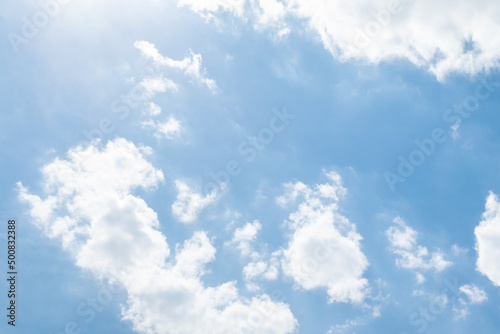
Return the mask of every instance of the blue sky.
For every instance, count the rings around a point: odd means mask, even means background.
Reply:
[[[2,321],[1,333],[282,333],[497,333],[499,325],[500,245],[499,159],[500,49],[495,18],[500,7],[494,1],[448,3],[356,0],[349,5],[336,1],[221,0],[66,2],[44,1],[0,2],[1,125],[1,220],[16,218],[18,225],[18,316],[15,330]],[[25,29],[37,19],[47,18],[29,37]],[[6,229],[0,231],[0,247],[6,251]],[[224,182],[214,185],[212,174],[223,175]],[[5,279],[0,288],[7,291]]]

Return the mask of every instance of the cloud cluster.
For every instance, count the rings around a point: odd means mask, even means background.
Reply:
[[[496,286],[500,286],[500,211],[500,203],[497,195],[490,193],[486,201],[486,209],[483,215],[482,220],[475,229],[477,258],[477,270],[484,275]]]
[[[359,303],[363,301],[368,291],[368,282],[363,275],[368,266],[368,262],[362,251],[360,242],[362,238],[356,231],[356,226],[338,212],[338,201],[346,191],[341,182],[341,177],[335,172],[326,173],[327,183],[308,186],[300,182],[286,184],[284,194],[276,199],[281,206],[292,206],[296,208],[290,215],[287,223],[290,233],[287,248],[282,251],[282,268],[285,275],[292,277],[297,285],[304,289],[309,290],[321,288],[326,289],[330,302],[348,302]]]
[[[453,264],[451,262],[446,260],[444,255],[440,250],[430,253],[426,247],[417,244],[417,232],[406,224],[404,220],[399,217],[394,219],[394,225],[386,230],[386,235],[390,245],[391,250],[398,256],[396,263],[398,266],[406,269],[417,271],[417,280],[421,283],[425,280],[424,276],[418,271],[423,271],[434,270],[439,272],[447,268]]]
[[[177,249],[173,259],[165,236],[158,230],[159,222],[156,213],[139,197],[132,193],[138,188],[152,189],[165,180],[162,172],[154,168],[145,158],[152,151],[147,147],[138,147],[122,138],[110,142],[101,150],[95,146],[77,147],[69,151],[67,159],[57,158],[42,169],[45,198],[32,194],[22,184],[18,183],[20,200],[29,204],[31,216],[36,226],[43,230],[48,236],[61,239],[64,247],[72,253],[78,266],[93,273],[98,278],[117,282],[123,285],[128,294],[127,305],[122,308],[123,319],[130,321],[135,332],[147,334],[257,333],[284,334],[296,332],[297,322],[287,305],[264,294],[247,299],[239,295],[235,282],[229,282],[213,287],[206,287],[202,281],[206,264],[214,260],[216,251],[206,233],[198,230]]]
[[[384,61],[392,61],[396,59],[404,59],[431,72],[441,81],[450,73],[455,72],[472,74],[500,67],[500,42],[494,33],[500,29],[500,23],[497,18],[500,11],[500,3],[493,0],[483,0],[480,5],[466,0],[437,2],[430,0],[413,1],[407,0],[355,0],[351,1],[311,0],[178,0],[178,6],[186,6],[208,18],[216,18],[219,12],[226,11],[244,20],[252,20],[257,29],[279,26],[282,32],[287,29],[301,29],[302,25],[290,22],[304,22],[310,30],[319,38],[326,49],[339,61],[360,60],[375,64]]]
[[[215,80],[206,77],[206,70],[202,68],[202,58],[200,54],[195,54],[190,50],[190,56],[186,57],[182,60],[175,60],[165,56],[162,56],[152,43],[145,41],[137,41],[133,44],[141,53],[145,57],[151,60],[155,67],[137,86],[133,93],[141,93],[141,101],[145,108],[145,113],[149,116],[148,120],[141,123],[144,128],[153,130],[154,136],[159,139],[172,139],[180,135],[182,127],[180,121],[171,115],[166,120],[162,121],[153,119],[161,116],[162,110],[160,106],[150,101],[155,95],[169,91],[177,92],[179,89],[178,85],[170,79],[163,76],[157,69],[168,68],[182,71],[190,79],[207,86],[213,94],[218,90]],[[130,93],[129,99],[136,99],[135,95]]]

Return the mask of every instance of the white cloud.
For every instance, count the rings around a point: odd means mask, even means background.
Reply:
[[[440,272],[453,264],[446,260],[443,253],[440,250],[430,253],[427,248],[417,244],[417,237],[418,233],[413,229],[406,225],[405,221],[399,217],[394,219],[395,225],[392,226],[385,232],[392,250],[398,257],[396,264],[400,267],[412,270],[422,270],[424,271],[433,270]],[[417,272],[417,282],[422,283],[426,280],[421,273]]]
[[[72,148],[66,160],[58,158],[42,169],[46,200],[30,193],[23,185],[19,184],[19,198],[30,205],[30,213],[35,224],[51,237],[61,239],[66,249],[70,250],[78,266],[93,273],[100,279],[113,280],[123,285],[128,294],[128,300],[122,311],[123,319],[129,321],[136,332],[147,334],[176,333],[181,334],[228,333],[260,333],[279,334],[296,333],[297,323],[288,306],[282,302],[273,300],[267,295],[259,295],[250,299],[240,296],[234,282],[228,282],[215,287],[206,287],[201,280],[206,264],[214,260],[216,251],[206,233],[199,230],[175,251],[175,258],[171,259],[170,250],[165,237],[158,229],[159,225],[157,215],[143,200],[132,193],[137,188],[155,188],[164,178],[162,172],[154,168],[145,158],[151,149],[138,147],[122,138],[108,143],[102,151],[93,146]],[[42,210],[43,203],[49,204]]]
[[[216,17],[213,15],[222,10],[223,11],[231,12],[234,15],[239,17],[243,16],[246,0],[178,0],[178,6],[188,6],[192,10],[200,14],[208,19],[213,19]]]
[[[270,259],[251,262],[243,268],[243,277],[246,282],[246,286],[249,291],[258,291],[262,288],[256,283],[256,280],[263,280],[270,281],[277,280],[280,272],[280,262],[279,257],[277,254],[281,255],[281,251],[276,251],[278,252],[273,253]]]
[[[233,236],[232,240],[226,243],[227,246],[234,245],[241,251],[241,256],[247,256],[258,257],[258,254],[253,250],[252,244],[255,240],[258,233],[262,228],[262,226],[259,221],[256,220],[251,223],[247,223],[244,227],[236,229]]]
[[[417,273],[416,276],[418,285],[419,284],[423,284],[426,280],[425,276],[420,273]]]
[[[324,172],[330,183],[316,185],[313,189],[299,181],[294,183],[289,182],[284,185],[285,190],[282,196],[277,197],[276,201],[280,206],[285,207],[289,204],[296,202],[298,198],[303,197],[307,199],[313,197],[328,199],[335,201],[339,201],[340,198],[346,194],[346,189],[342,185],[341,177],[336,172]]]
[[[341,334],[354,333],[353,329],[359,326],[358,321],[354,320],[347,320],[342,324],[340,326],[340,324],[333,326],[328,330],[326,334]]]
[[[156,121],[150,120],[142,122],[143,127],[149,128],[155,130],[154,135],[159,139],[165,138],[167,139],[171,139],[179,135],[182,127],[179,121],[172,116],[170,116],[168,120],[163,123]]]
[[[160,76],[156,78],[150,77],[146,78],[141,81],[140,86],[144,88],[145,94],[149,99],[158,93],[163,93],[167,91],[167,90],[171,90],[175,91],[178,89],[176,84],[172,80]]]
[[[272,254],[270,258],[266,260],[266,255],[262,254],[255,250],[253,244],[256,240],[258,232],[263,228],[259,221],[255,220],[251,223],[248,223],[244,226],[235,230],[232,240],[224,244],[227,246],[234,246],[240,250],[242,256],[251,256],[252,261],[243,268],[243,277],[246,282],[246,286],[249,291],[256,291],[260,290],[260,286],[255,283],[255,280],[261,278],[269,281],[278,279],[280,265],[279,258],[281,251],[277,251]]]
[[[190,56],[180,61],[174,60],[168,57],[162,56],[152,43],[145,41],[135,41],[134,46],[139,49],[144,56],[152,60],[155,65],[159,66],[163,66],[180,70],[184,72],[187,76],[196,81],[207,86],[214,94],[218,90],[217,85],[214,80],[206,77],[206,70],[202,68],[202,57],[200,54],[196,54],[191,50],[189,50]]]
[[[487,300],[488,299],[485,291],[484,290],[479,288],[473,284],[469,284],[471,285],[467,285],[461,286],[459,290],[467,296],[472,304],[480,304]]]
[[[162,246],[166,239],[154,228],[158,226],[156,215],[141,199],[130,194],[136,188],[154,189],[164,178],[163,173],[155,168],[143,158],[151,152],[148,148],[138,147],[122,138],[108,143],[102,151],[94,146],[85,147],[77,147],[69,151],[67,161],[57,158],[51,163],[43,167],[44,187],[47,194],[46,200],[31,194],[22,184],[18,183],[20,199],[30,205],[30,213],[35,223],[39,227],[50,237],[62,239],[64,247],[76,254],[77,265],[95,272],[99,276],[117,273],[122,268],[134,266],[137,259],[143,257],[142,262],[149,265],[161,263],[161,259],[168,255],[168,250]],[[46,211],[40,211],[37,206],[41,203],[48,203]],[[124,239],[130,236],[132,241],[126,245]]]
[[[337,200],[347,191],[342,186],[340,177],[336,172],[325,173],[329,182],[309,187],[300,182],[285,185],[285,194],[276,199],[279,204],[286,205],[301,199],[296,211],[289,215],[288,226],[291,232],[287,249],[283,250],[282,265],[284,274],[292,277],[297,285],[304,289],[309,290],[320,288],[326,289],[330,302],[362,302],[367,292],[368,281],[362,276],[368,266],[368,262],[361,250],[360,242],[362,238],[356,231],[355,225],[338,213]]]
[[[258,21],[257,28],[260,26],[267,26],[277,22],[280,22],[284,20],[286,12],[284,4],[282,2],[275,0],[258,0],[258,5],[260,13],[258,17]]]
[[[262,25],[270,24],[288,28],[286,18],[304,20],[311,31],[318,36],[326,49],[337,59],[342,61],[353,60],[360,60],[371,63],[404,59],[435,74],[438,79],[442,80],[450,73],[455,72],[473,74],[499,67],[500,51],[500,42],[494,34],[500,29],[500,24],[497,18],[500,7],[500,3],[493,0],[485,0],[480,5],[466,0],[437,2],[430,0],[413,1],[405,0],[355,0],[347,2],[324,0],[283,0],[253,1],[191,0],[179,0],[178,5],[187,6],[208,18],[214,18],[219,11],[227,11],[245,20],[251,18]],[[303,25],[294,25],[294,29],[301,29]],[[255,28],[260,28],[258,23]]]
[[[410,250],[416,247],[416,242],[417,232],[408,226],[406,224],[399,216],[393,220],[398,225],[392,226],[386,231],[386,235],[392,247],[401,249]]]
[[[485,291],[479,288],[473,284],[464,285],[459,288],[459,291],[467,296],[468,302],[463,298],[458,298],[457,302],[453,306],[454,320],[462,320],[468,317],[471,313],[469,308],[470,304],[480,304],[484,302],[488,299]]]
[[[255,20],[254,27],[257,30],[271,29],[274,33],[274,40],[278,41],[287,37],[291,31],[285,20],[286,12],[286,8],[283,2],[275,0],[258,0],[254,5],[253,11],[256,18]]]
[[[476,264],[477,270],[487,277],[496,286],[500,286],[500,262],[497,260],[500,259],[500,203],[497,195],[490,193],[486,202],[486,209],[482,216],[482,220],[475,229],[476,243],[476,250],[478,255]]]
[[[191,187],[185,182],[180,180],[176,180],[175,183],[178,193],[176,200],[172,205],[172,212],[178,220],[184,223],[191,223],[197,220],[200,213],[204,208],[211,204],[215,203],[218,198],[218,193],[215,189],[211,193],[204,196],[198,190]]]
[[[286,207],[288,203],[295,202],[300,195],[310,192],[310,190],[308,186],[303,183],[299,181],[300,182],[292,183],[291,182],[284,184],[284,186],[285,190],[283,195],[276,198],[276,202],[282,207]]]
[[[363,327],[368,328],[373,325],[374,320],[380,317],[382,309],[389,303],[392,298],[389,294],[382,292],[386,289],[387,283],[377,278],[370,290],[372,290],[367,298],[371,301],[369,306],[367,302],[363,304],[363,314],[357,316],[353,319],[344,320],[343,324],[337,324],[330,327],[326,334],[351,334],[358,333],[355,327]],[[378,290],[375,295],[373,290]]]
[[[262,261],[258,261],[260,262],[253,262],[246,265],[243,271],[244,275],[247,280],[257,277],[261,275],[265,272],[267,268],[267,264]]]
[[[243,272],[245,280],[250,281],[256,278],[261,277],[267,280],[277,280],[279,273],[279,263],[275,257],[274,259],[269,262],[262,261],[254,262],[250,263],[244,267]]]
[[[161,107],[156,104],[152,102],[150,102],[147,107],[147,112],[149,116],[158,116],[160,115],[162,111]]]
[[[228,12],[246,22],[250,19],[253,23],[255,29],[260,31],[268,29],[273,30],[275,39],[280,39],[286,36],[291,32],[285,20],[287,12],[285,2],[277,0],[254,0],[250,1],[244,0],[178,0],[178,6],[181,7],[185,6],[198,13],[208,21],[220,22],[217,15],[222,12]]]

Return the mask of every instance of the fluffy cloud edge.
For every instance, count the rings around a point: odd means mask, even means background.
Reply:
[[[284,184],[285,193],[276,199],[277,203],[283,206],[295,203],[296,211],[290,213],[287,223],[290,230],[290,234],[287,247],[282,250],[281,264],[284,274],[292,278],[297,286],[306,290],[319,289],[325,289],[328,296],[328,303],[339,302],[360,304],[369,292],[368,281],[363,275],[368,266],[368,261],[361,249],[361,243],[362,237],[356,231],[356,226],[338,212],[338,202],[346,192],[339,174],[333,171],[329,172],[324,171],[327,182],[310,186],[304,184],[300,182]],[[330,268],[337,268],[333,272]]]
[[[241,334],[255,332],[278,334],[296,333],[298,324],[288,305],[274,297],[264,294],[248,298],[240,296],[234,282],[229,282],[213,287],[206,287],[201,280],[206,264],[214,260],[216,251],[207,233],[197,230],[190,239],[185,240],[183,246],[175,251],[175,258],[171,257],[166,238],[159,230],[158,216],[142,199],[133,194],[134,189],[141,187],[148,189],[154,188],[164,181],[163,173],[146,160],[145,156],[152,153],[151,149],[137,146],[131,142],[119,138],[109,142],[102,149],[92,145],[85,147],[80,146],[70,150],[66,159],[57,158],[42,168],[45,199],[31,193],[19,182],[19,199],[29,205],[29,212],[36,226],[50,237],[61,239],[64,248],[71,252],[77,266],[94,274],[96,278],[120,283],[126,289],[128,296],[127,305],[122,308],[122,318],[130,322],[135,332],[147,334],[173,332],[181,334],[224,333],[236,331]]]
[[[497,195],[492,192],[491,191],[486,200],[485,209],[481,221],[474,231],[476,239],[476,244],[475,248],[477,253],[476,270],[488,278],[495,286],[500,287],[500,265],[498,260],[500,256],[500,203]]]
[[[500,26],[495,16],[500,10],[500,4],[491,0],[487,6],[478,6],[464,0],[452,4],[444,2],[438,5],[430,0],[424,0],[417,3],[406,0],[396,0],[380,1],[358,0],[347,3],[324,0],[261,0],[257,1],[237,0],[178,0],[178,6],[185,6],[207,18],[218,21],[217,16],[224,10],[245,21],[253,21],[255,29],[260,30],[272,28],[278,32],[274,36],[285,36],[292,30],[303,28],[289,22],[300,20],[306,23],[308,27],[321,41],[326,50],[335,58],[341,61],[360,60],[373,64],[377,64],[383,61],[390,62],[396,59],[404,59],[432,73],[439,81],[443,81],[452,73],[461,73],[472,75],[500,68],[500,42],[494,38],[494,33]],[[453,6],[454,10],[450,11],[448,6]]]

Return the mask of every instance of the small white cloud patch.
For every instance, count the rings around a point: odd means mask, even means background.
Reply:
[[[262,226],[259,221],[256,220],[251,223],[247,223],[244,227],[235,229],[233,239],[225,244],[229,246],[233,245],[240,250],[242,256],[251,256],[255,258],[258,257],[258,253],[255,252],[252,246],[252,244],[255,240],[258,233],[262,228]]]
[[[169,90],[176,91],[178,88],[176,84],[171,80],[160,76],[156,78],[150,77],[146,78],[141,81],[140,86],[144,88],[146,97],[151,98],[158,93],[163,93]]]
[[[172,116],[165,122],[161,122],[150,120],[141,123],[143,127],[152,129],[156,138],[161,139],[165,138],[168,139],[172,139],[180,134],[182,128],[180,122]]]
[[[218,193],[215,189],[211,193],[204,196],[197,190],[191,187],[186,182],[176,179],[175,184],[178,192],[176,200],[172,205],[172,213],[178,220],[184,223],[191,223],[197,220],[201,211],[211,204],[215,203],[218,198]]]
[[[406,224],[404,220],[399,217],[394,219],[394,225],[385,231],[391,249],[398,257],[395,263],[400,267],[411,270],[416,270],[417,279],[418,283],[422,283],[425,281],[425,277],[418,271],[421,270],[425,271],[432,270],[439,272],[447,268],[453,264],[451,262],[446,260],[444,255],[440,250],[430,253],[426,247],[417,244],[417,232]]]
[[[206,86],[214,93],[216,92],[218,88],[216,82],[212,79],[206,77],[206,70],[202,68],[202,57],[200,54],[196,54],[191,50],[189,50],[190,56],[178,61],[161,55],[154,45],[155,44],[145,41],[135,41],[134,46],[139,49],[144,56],[152,60],[155,65],[160,66],[181,70],[190,78]]]
[[[487,296],[486,292],[482,289],[479,288],[473,284],[469,284],[471,285],[465,285],[460,287],[460,292],[464,293],[468,298],[469,299],[471,304],[480,304],[487,300]]]

